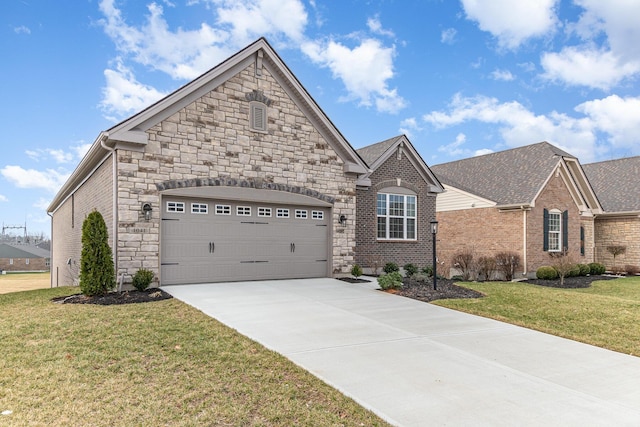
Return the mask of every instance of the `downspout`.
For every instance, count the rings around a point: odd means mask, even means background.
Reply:
[[[112,175],[113,179],[112,198],[112,208],[113,212],[112,217],[112,234],[114,250],[112,251],[113,255],[114,269],[117,276],[118,268],[118,214],[117,191],[117,162],[115,156],[115,148],[108,147],[105,142],[109,137],[108,131],[103,133],[100,143],[103,148],[111,153],[112,159]]]
[[[53,249],[54,247],[52,243],[53,243],[53,217],[51,213],[47,211],[47,214],[50,218],[50,261],[49,265],[50,269],[50,288],[53,288],[53,274],[52,270],[53,262],[52,264],[53,258]]]
[[[526,210],[523,205],[522,209],[523,211],[523,276],[526,276],[528,268],[527,267],[527,210]]]

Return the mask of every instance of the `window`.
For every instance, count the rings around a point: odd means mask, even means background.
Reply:
[[[215,205],[215,214],[218,215],[231,215],[231,206],[229,205]]]
[[[258,102],[250,102],[250,128],[255,131],[263,132],[267,132],[267,107],[265,104]]]
[[[50,262],[51,264],[50,258],[45,258],[45,265],[46,267],[50,267]]]
[[[316,210],[312,211],[312,219],[317,220],[323,220],[324,218],[324,212],[322,211],[314,211]]]
[[[267,207],[259,207],[258,210],[258,217],[271,217],[272,215],[272,209]]]
[[[276,211],[276,217],[281,218],[289,218],[289,209],[282,208],[278,208]]]
[[[236,211],[236,215],[239,216],[251,216],[251,207],[245,206],[237,206]]]
[[[30,264],[30,259],[28,258],[25,259],[25,264],[28,265]]]
[[[13,265],[13,259],[10,259],[9,262],[10,265]]]
[[[417,213],[416,196],[410,195],[404,195],[380,193],[377,196],[377,235],[378,239],[408,240],[416,240],[416,223]]]
[[[307,219],[308,215],[308,211],[306,210],[295,210],[295,218],[300,219]]]
[[[208,212],[208,204],[200,203],[192,203],[191,206],[191,213],[196,214],[207,214]]]
[[[561,211],[557,209],[550,210],[544,209],[543,214],[543,250],[550,252],[560,252],[568,248],[568,211]]]
[[[582,225],[580,228],[580,255],[583,256],[585,255],[585,229]]]
[[[184,213],[185,211],[185,204],[184,202],[180,202],[168,201],[166,205],[167,212],[180,213]]]

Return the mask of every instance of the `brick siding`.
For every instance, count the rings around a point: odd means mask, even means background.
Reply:
[[[0,258],[0,271],[11,271],[15,272],[20,271],[48,271],[49,267],[46,263],[46,258]]]
[[[357,245],[356,252],[356,262],[364,268],[370,268],[370,264],[373,259],[379,259],[383,265],[388,262],[394,262],[400,266],[408,263],[412,263],[420,267],[432,264],[432,238],[429,222],[435,218],[435,195],[428,193],[428,185],[404,153],[399,161],[395,153],[381,165],[376,170],[370,177],[372,185],[369,189],[357,189],[357,199],[356,236]],[[407,188],[417,193],[417,241],[385,241],[377,239],[377,213],[376,202],[378,190],[383,188],[397,186],[397,178],[401,179],[400,186]]]
[[[613,256],[606,250],[607,246],[616,245],[622,245],[626,246],[626,250],[625,254],[617,255],[615,263],[617,267],[623,267],[626,265],[631,265],[640,267],[640,242],[637,240],[640,235],[640,218],[634,216],[630,217],[597,218],[595,221],[595,238],[596,242],[595,255],[595,260],[605,265],[609,270],[614,267]]]

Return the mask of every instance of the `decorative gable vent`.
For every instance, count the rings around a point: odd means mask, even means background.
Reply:
[[[269,98],[264,95],[262,91],[254,90],[250,93],[246,93],[245,97],[250,103],[250,126],[253,131],[266,132],[267,130],[267,108],[272,102]]]

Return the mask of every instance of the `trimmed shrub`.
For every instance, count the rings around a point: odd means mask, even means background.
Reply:
[[[428,276],[432,277],[433,275],[433,267],[431,266],[425,266],[421,271],[422,273],[427,275]]]
[[[472,251],[467,249],[455,253],[452,259],[452,263],[455,268],[459,269],[461,273],[462,279],[466,281],[474,279],[476,274],[476,266],[474,260],[474,255]]]
[[[410,263],[403,265],[403,268],[405,272],[406,277],[411,277],[418,273],[418,267],[411,263]]]
[[[558,278],[558,274],[557,272],[553,267],[549,266],[543,266],[539,268],[538,268],[536,272],[536,276],[538,279],[545,280],[553,280]]]
[[[392,262],[387,262],[383,268],[383,271],[388,274],[391,273],[395,272],[399,272],[399,267],[396,263]]]
[[[580,271],[580,276],[586,276],[590,274],[590,268],[588,264],[578,264]]]
[[[594,263],[596,262],[588,264],[591,272],[589,273],[592,275],[601,275],[605,273],[606,269],[604,265],[600,263]]]
[[[352,268],[351,271],[351,275],[355,277],[356,279],[362,275],[363,273],[362,269],[359,265],[355,264]]]
[[[139,291],[143,291],[148,288],[152,281],[154,277],[154,273],[150,270],[142,268],[137,271],[134,275],[132,279],[132,286]]]
[[[486,256],[479,257],[477,262],[478,274],[480,276],[482,276],[483,280],[487,281],[491,280],[491,278],[496,270],[496,261],[494,257]]]
[[[384,290],[400,288],[403,284],[403,278],[399,271],[395,271],[381,276],[377,279],[380,288]]]
[[[574,264],[570,269],[568,272],[566,277],[576,277],[580,275],[580,268],[579,264]]]
[[[422,272],[418,272],[412,276],[412,279],[419,282],[425,282],[430,281],[432,276]]]
[[[112,255],[112,251],[108,243],[108,235],[106,225],[103,217],[97,210],[93,210],[83,222],[81,239],[82,245],[80,264],[80,288],[82,293],[88,296],[103,295],[115,288],[116,283],[114,265]]]
[[[509,281],[513,280],[513,277],[517,267],[520,265],[520,255],[516,252],[502,252],[495,255],[496,264],[496,269],[503,274],[505,280]]]

